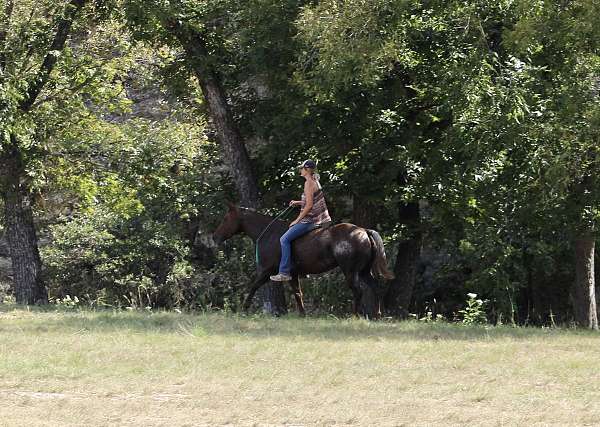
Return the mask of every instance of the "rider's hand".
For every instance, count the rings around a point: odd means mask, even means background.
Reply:
[[[296,206],[301,204],[301,202],[293,200],[292,199],[289,203],[289,206]]]
[[[294,225],[298,224],[298,220],[295,220],[291,222],[289,226],[290,227],[294,226]]]

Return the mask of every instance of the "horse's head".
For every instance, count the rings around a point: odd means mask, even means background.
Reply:
[[[228,202],[228,211],[225,215],[221,223],[213,233],[213,238],[214,242],[218,245],[222,243],[233,236],[241,231],[241,219],[240,212],[239,208],[232,204]]]

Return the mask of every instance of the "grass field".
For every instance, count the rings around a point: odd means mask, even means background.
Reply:
[[[500,327],[469,327],[448,323],[372,322],[326,318],[285,318],[239,317],[220,314],[192,315],[175,313],[30,311],[0,305],[0,425],[17,426],[102,426],[307,425],[600,425],[600,337],[597,333],[567,329],[535,329]]]

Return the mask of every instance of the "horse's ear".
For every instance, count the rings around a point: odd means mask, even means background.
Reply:
[[[237,209],[237,208],[231,201],[227,201],[226,204],[228,208],[229,211],[236,211]]]

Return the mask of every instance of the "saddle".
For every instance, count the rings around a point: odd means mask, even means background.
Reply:
[[[312,231],[320,229],[321,230],[325,230],[333,226],[334,225],[333,221],[329,221],[317,225],[314,230],[310,230]]]
[[[333,221],[329,221],[315,226],[315,228],[314,228],[305,234],[294,240],[294,242],[298,240],[310,239],[315,238],[321,233],[325,232],[326,231],[334,225]]]

